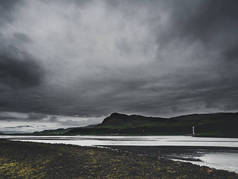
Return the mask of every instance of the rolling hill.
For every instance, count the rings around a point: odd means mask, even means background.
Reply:
[[[238,132],[237,128],[238,124],[238,113],[223,113],[201,114],[194,114],[168,118],[154,117],[148,117],[137,115],[129,115],[117,113],[112,113],[111,115],[104,119],[104,121],[100,124],[92,126],[82,127],[69,128],[65,129],[49,130],[40,132],[35,132],[34,135],[191,135],[192,131],[192,126],[196,126],[195,127],[196,136],[202,136],[225,137],[238,137]]]

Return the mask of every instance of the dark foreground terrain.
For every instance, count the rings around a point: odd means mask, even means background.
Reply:
[[[228,172],[226,171],[211,169],[207,167],[201,167],[187,163],[176,162],[160,158],[159,155],[156,157],[152,157],[145,155],[136,153],[126,152],[122,150],[114,150],[102,148],[82,147],[67,145],[48,144],[24,142],[13,142],[6,140],[0,140],[0,178],[70,178],[167,178],[165,179],[174,178],[190,178],[188,179],[197,178],[204,179],[209,178],[220,179],[218,178],[227,179],[238,178],[237,174]]]

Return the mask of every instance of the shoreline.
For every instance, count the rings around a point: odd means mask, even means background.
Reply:
[[[237,136],[233,136],[221,135],[220,136],[216,135],[202,135],[196,134],[198,135],[186,134],[134,134],[106,134],[108,133],[97,135],[99,134],[67,134],[43,134],[25,133],[0,133],[0,135],[7,136],[7,135],[12,136],[120,136],[118,137],[123,136],[190,136],[196,138],[229,138],[234,139],[238,138]]]
[[[187,162],[200,166],[205,166],[217,169],[220,169],[225,170],[230,172],[234,172],[238,174],[238,170],[236,166],[236,162],[232,163],[231,166],[229,164],[225,165],[218,162],[220,160],[207,161],[207,159],[204,159],[203,156],[207,156],[220,154],[220,156],[227,155],[227,154],[232,155],[236,157],[238,156],[238,148],[236,147],[210,147],[204,146],[200,147],[188,146],[136,146],[110,146],[112,149],[116,149],[120,150],[127,151],[139,154],[146,155],[155,159],[159,154],[161,158],[172,160],[174,161]]]
[[[71,145],[59,144],[52,144],[28,142],[11,141],[4,139],[0,139],[0,177],[13,178],[16,176],[26,177],[49,178],[61,177],[62,178],[84,177],[93,178],[97,177],[110,178],[119,178],[124,177],[134,178],[138,177],[147,178],[155,177],[160,178],[174,178],[178,177],[189,178],[238,178],[238,174],[222,170],[218,170],[207,167],[194,165],[189,163],[177,162],[163,158],[159,156],[153,157],[133,152],[120,150],[116,151],[104,148],[90,147],[83,147]]]

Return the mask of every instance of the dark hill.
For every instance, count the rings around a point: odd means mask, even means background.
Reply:
[[[130,126],[131,127],[137,127],[142,125],[145,126],[146,124],[150,124],[155,123],[159,121],[161,122],[166,120],[168,119],[157,117],[147,117],[139,115],[129,115],[118,113],[113,113],[108,117],[106,117],[102,123],[97,126],[109,126],[113,127],[115,126],[126,127]]]
[[[201,114],[194,114],[168,118],[152,117],[148,117],[137,115],[129,115],[117,113],[113,113],[105,119],[102,123],[94,126],[86,127],[79,127],[62,130],[57,134],[57,130],[53,130],[34,133],[41,135],[60,135],[58,134],[66,135],[191,135],[192,131],[192,126],[196,126],[195,127],[196,136],[205,136],[228,137],[238,137],[238,113],[223,113]]]

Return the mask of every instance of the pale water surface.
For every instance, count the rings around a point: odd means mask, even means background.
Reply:
[[[205,138],[186,136],[10,136],[2,135],[0,138],[2,138],[19,141],[26,141],[47,143],[70,144],[74,145],[85,146],[110,146],[114,145],[131,146],[184,146],[202,147],[200,146],[209,147],[227,147],[238,148],[238,138]],[[189,161],[189,162],[200,165],[203,165],[218,169],[222,169],[237,172],[238,174],[238,149],[224,151],[220,152],[204,152],[197,156],[192,157],[202,161]],[[188,157],[185,153],[184,158]]]

